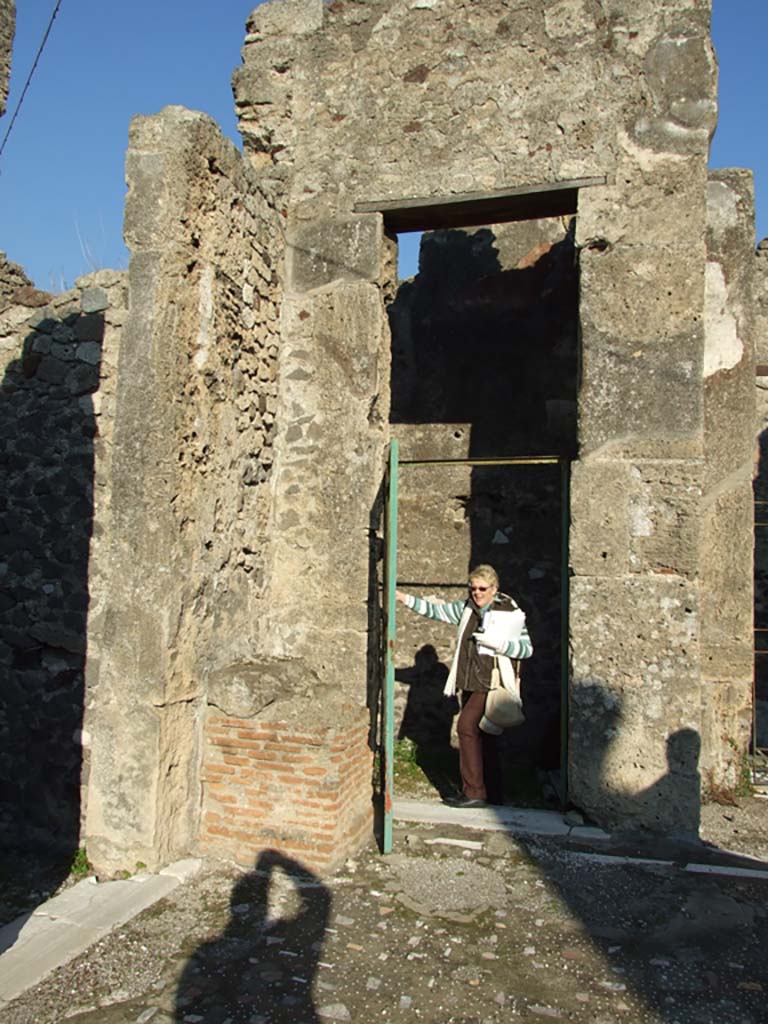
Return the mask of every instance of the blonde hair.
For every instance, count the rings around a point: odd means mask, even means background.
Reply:
[[[496,571],[491,565],[485,564],[480,564],[470,571],[468,578],[469,580],[478,579],[494,587],[498,590],[500,585],[499,577]]]

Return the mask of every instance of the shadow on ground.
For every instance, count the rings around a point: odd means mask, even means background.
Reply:
[[[314,874],[294,860],[274,850],[267,850],[258,857],[254,871],[242,876],[232,891],[229,922],[223,934],[197,948],[187,964],[178,987],[175,1020],[181,1023],[195,1020],[208,1022],[259,1018],[276,1024],[319,1021],[313,1002],[313,985],[330,912],[330,892]]]

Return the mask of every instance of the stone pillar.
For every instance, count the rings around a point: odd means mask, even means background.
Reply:
[[[754,332],[756,355],[756,427],[757,443],[754,489],[755,503],[755,523],[768,522],[768,237],[758,244],[754,264],[753,291]],[[755,580],[755,628],[768,628],[768,528],[756,525],[754,554]],[[768,748],[768,655],[758,653],[755,657],[755,704],[754,708],[756,747]],[[755,648],[762,650],[768,649],[768,633],[755,633]]]
[[[753,294],[754,260],[754,207],[752,173],[744,170],[712,171],[708,187],[708,210],[704,374],[705,453],[700,548],[701,566],[702,776],[704,793],[734,789],[739,783],[750,741],[753,667],[753,500],[752,479],[754,462],[755,374]]]
[[[704,25],[682,34],[658,37],[645,62],[653,101],[647,115],[634,110],[619,135],[620,147],[610,185],[581,192],[576,240],[581,249],[582,382],[579,413],[580,458],[573,473],[571,545],[571,620],[572,672],[569,733],[569,774],[572,799],[605,825],[694,833],[698,830],[701,684],[700,530],[705,479],[703,402],[706,156],[715,110],[714,61]]]
[[[87,825],[89,857],[101,870],[132,869],[138,860],[151,867],[189,852],[197,840],[200,806],[201,739],[207,676],[254,648],[264,579],[263,563],[275,409],[277,295],[281,234],[277,215],[259,193],[258,183],[238,152],[205,115],[169,107],[158,116],[133,120],[127,166],[128,194],[124,232],[130,249],[130,308],[120,353],[111,482],[111,516],[108,559],[109,591],[104,599],[98,664],[93,657],[90,677],[99,692],[91,719],[93,745]]]
[[[354,705],[324,707],[307,705],[251,718],[246,710],[237,715],[217,711],[209,714],[203,764],[204,798],[200,848],[203,853],[230,857],[251,868],[259,851],[275,847],[320,873],[335,869],[371,835],[371,786],[361,786],[360,779],[371,781],[372,753],[367,744],[369,721],[365,709]]]
[[[382,479],[386,433],[381,410],[388,405],[388,335],[378,279],[383,241],[380,217],[340,215],[313,203],[295,210],[289,221],[287,286],[282,318],[281,384],[278,411],[281,429],[277,445],[269,597],[271,630],[276,647],[269,653],[305,657],[335,693],[365,694],[371,512]]]

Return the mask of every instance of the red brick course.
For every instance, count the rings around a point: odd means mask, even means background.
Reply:
[[[200,847],[203,854],[226,857],[252,867],[261,850],[274,847],[306,864],[313,871],[323,873],[333,870],[372,836],[372,754],[368,746],[368,716],[364,709],[350,709],[340,727],[297,728],[288,722],[259,722],[231,718],[210,707],[205,729]]]

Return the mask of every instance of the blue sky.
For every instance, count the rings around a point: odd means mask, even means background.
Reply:
[[[124,194],[124,161],[129,120],[135,113],[154,113],[167,104],[180,104],[209,113],[233,140],[238,141],[229,77],[239,62],[245,19],[256,3],[251,0],[151,0],[131,0],[123,5],[110,0],[63,0],[46,48],[0,162],[0,248],[23,267],[39,287],[59,292],[79,275],[101,267],[126,268],[128,256],[121,238]],[[768,235],[768,134],[765,130],[765,49],[768,38],[768,0],[713,0],[713,35],[720,63],[720,119],[711,154],[712,167],[747,166],[755,171],[758,239]],[[0,125],[0,140],[4,135],[56,0],[17,0],[17,27],[8,110]]]

